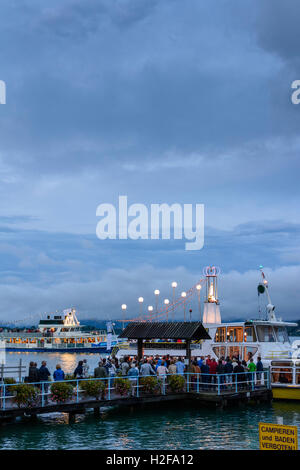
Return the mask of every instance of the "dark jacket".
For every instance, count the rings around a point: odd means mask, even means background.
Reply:
[[[262,372],[263,370],[263,366],[262,361],[258,361],[256,365],[256,371]]]
[[[29,366],[28,382],[32,383],[41,381],[40,380],[39,371],[36,366],[31,366],[30,368]]]
[[[218,364],[216,370],[217,374],[224,374],[225,370],[224,365],[222,364]]]
[[[233,371],[233,367],[231,362],[227,362],[224,367],[224,372],[227,373],[232,373]]]
[[[82,377],[83,373],[83,369],[82,365],[78,365],[75,370],[74,373],[74,377],[76,378],[77,376]]]
[[[235,365],[233,372],[238,374],[237,377],[237,381],[240,382],[244,381],[245,379],[245,375],[241,373],[245,372],[244,371],[244,367],[241,365],[237,365],[236,367]]]
[[[105,367],[103,366],[98,366],[98,367],[94,369],[94,377],[97,378],[105,378],[109,375],[108,374]]]
[[[49,376],[51,375],[47,367],[45,366],[41,366],[39,370],[39,373],[40,381],[48,381]]]

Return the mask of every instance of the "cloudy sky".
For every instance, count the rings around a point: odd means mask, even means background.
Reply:
[[[171,296],[170,282],[177,280],[179,293],[197,282],[207,264],[221,266],[220,291],[223,318],[257,317],[258,265],[263,264],[268,275],[273,302],[284,319],[300,319],[300,193],[299,189],[300,107],[291,103],[291,82],[300,78],[300,31],[298,22],[300,7],[298,0],[213,0],[184,2],[177,0],[53,0],[47,4],[38,0],[3,0],[1,4],[0,37],[0,77],[7,85],[7,103],[0,106],[0,321],[22,319],[75,305],[81,318],[119,318],[121,302],[128,304],[128,317],[138,314],[137,296],[143,295],[146,305],[154,303],[153,289],[160,288],[162,298]],[[119,195],[128,195],[128,203],[201,203],[205,204],[205,245],[201,251],[185,251],[182,240],[99,240],[96,236],[96,208],[101,203],[117,204]]]

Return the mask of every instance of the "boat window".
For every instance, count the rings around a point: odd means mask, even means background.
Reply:
[[[260,342],[275,342],[275,339],[273,329],[271,325],[267,326],[257,325],[256,327],[257,331],[258,339]]]
[[[220,346],[222,347],[212,347],[213,351],[218,358],[225,357],[225,346]]]
[[[226,328],[224,327],[221,327],[217,328],[215,336],[215,342],[225,342],[226,340]]]
[[[250,327],[245,327],[244,336],[244,341],[247,342],[256,342],[257,340],[254,328],[253,326],[248,326]]]
[[[243,342],[243,327],[227,327],[227,341],[230,342]]]
[[[229,346],[227,349],[227,354],[230,358],[231,360],[234,357],[239,360],[240,358],[241,360],[241,348],[238,346]]]
[[[282,342],[289,342],[289,339],[288,334],[286,328],[287,327],[278,326],[274,326],[275,333],[277,338],[277,341]]]
[[[244,348],[244,352],[243,359],[247,361],[247,362],[254,356],[258,349],[257,347],[247,346]]]

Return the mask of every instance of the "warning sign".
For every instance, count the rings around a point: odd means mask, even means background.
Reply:
[[[298,450],[297,426],[291,426],[281,425],[269,423],[259,423],[259,432],[260,450]]]

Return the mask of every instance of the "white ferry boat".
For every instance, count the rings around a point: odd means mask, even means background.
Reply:
[[[234,322],[228,322],[222,323],[221,319],[220,304],[218,297],[218,279],[219,269],[213,266],[209,266],[204,269],[206,292],[202,322],[212,340],[205,340],[191,345],[193,356],[197,357],[210,355],[216,359],[229,356],[231,358],[235,357],[239,359],[248,361],[251,356],[256,361],[259,355],[262,359],[264,366],[270,365],[272,360],[279,359],[287,359],[300,353],[299,345],[293,344],[289,338],[287,328],[298,326],[294,323],[283,321],[275,316],[275,308],[270,299],[268,282],[261,268],[260,269],[262,279],[258,286],[258,295],[267,299],[264,312],[259,314],[263,318]],[[170,342],[152,344],[144,343],[144,353],[149,356],[156,355],[185,356],[184,345],[176,344],[170,340]],[[131,343],[121,346],[117,356],[137,354],[135,345]]]
[[[259,296],[263,295],[267,299],[267,303],[265,307],[265,312],[261,313],[265,318],[255,319],[250,319],[240,322],[221,323],[220,304],[218,298],[217,282],[219,273],[217,267],[210,267],[206,268],[206,299],[204,303],[203,324],[207,330],[212,339],[204,341],[201,354],[206,355],[211,354],[212,357],[219,358],[223,356],[235,357],[239,359],[248,361],[252,356],[255,362],[260,355],[265,366],[270,365],[272,360],[277,359],[287,359],[298,353],[297,345],[293,345],[288,337],[287,327],[296,327],[298,323],[286,322],[275,316],[275,306],[272,304],[269,292],[269,284],[260,266],[261,280],[257,288]]]
[[[65,309],[61,315],[49,315],[44,319],[40,320],[38,327],[36,331],[4,331],[0,333],[0,339],[4,343],[6,350],[18,351],[55,352],[109,352],[117,345],[118,339],[113,330],[112,323],[107,321],[107,331],[103,330],[94,333],[82,332],[82,327],[79,322],[74,308]]]

